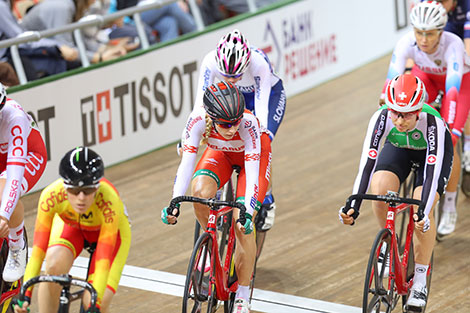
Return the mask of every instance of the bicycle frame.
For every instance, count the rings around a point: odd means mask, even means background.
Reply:
[[[394,260],[394,270],[390,271],[389,280],[389,285],[392,278],[396,284],[398,295],[406,295],[413,282],[407,282],[406,271],[410,254],[411,245],[414,229],[414,225],[413,212],[410,211],[406,234],[406,239],[401,262],[400,259],[400,254],[398,250],[398,245],[395,228],[395,219],[397,215],[409,209],[412,210],[412,205],[406,204],[395,205],[394,203],[390,203],[388,207],[387,217],[385,229],[389,229],[392,235],[391,242],[392,248],[390,252],[390,258]]]

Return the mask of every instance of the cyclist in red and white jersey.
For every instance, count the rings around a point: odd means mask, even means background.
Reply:
[[[414,239],[414,257],[415,265],[412,288],[406,306],[409,311],[420,312],[426,306],[427,296],[426,276],[431,258],[436,236],[436,229],[433,212],[436,203],[442,194],[451,170],[453,154],[453,147],[450,133],[438,112],[430,106],[424,103],[426,96],[426,90],[422,81],[411,74],[397,75],[390,81],[386,89],[386,103],[371,117],[363,147],[359,169],[353,188],[353,194],[366,193],[369,188],[372,194],[385,194],[389,191],[398,192],[401,183],[408,177],[413,163],[419,163],[413,194],[413,198],[420,199],[422,203],[420,208],[424,210],[424,216],[419,217],[414,213],[415,226]],[[344,224],[352,225],[359,214],[360,201],[354,201],[350,208],[346,208],[347,214],[343,213],[343,207],[339,212],[340,221]],[[381,228],[385,227],[387,216],[387,203],[375,201],[371,205]],[[379,256],[380,266],[385,266],[384,272],[388,276],[390,260]]]
[[[200,67],[198,85],[194,109],[203,108],[203,95],[208,86],[217,81],[225,81],[236,85],[245,97],[246,108],[254,113],[268,134],[271,140],[273,140],[283,119],[286,102],[286,96],[282,81],[275,73],[270,61],[267,56],[261,49],[251,46],[246,38],[237,28],[222,37],[214,50],[210,51],[204,58]],[[273,226],[276,206],[269,187],[256,224],[258,231],[267,231]]]
[[[27,248],[24,238],[23,230],[24,226],[24,207],[20,198],[35,185],[43,173],[47,162],[47,154],[44,142],[34,121],[15,100],[9,99],[4,86],[0,82],[0,193],[1,197],[0,212],[0,237],[8,237],[9,243],[9,255],[3,273],[3,280],[13,282],[21,278],[24,274],[26,266]]]
[[[421,79],[425,85],[429,97],[428,102],[434,101],[440,89],[445,92],[440,113],[451,129],[454,146],[462,134],[464,126],[468,116],[470,107],[470,58],[466,55],[464,45],[461,38],[452,33],[443,30],[448,19],[446,10],[441,3],[434,1],[426,1],[415,5],[411,11],[410,18],[414,30],[400,39],[394,50],[387,77],[386,85],[391,78],[405,71],[407,59],[412,59],[415,64],[410,72]],[[439,232],[442,236],[450,233],[455,229],[456,209],[456,196],[461,169],[460,158],[454,149],[454,162],[451,175],[446,190],[444,204],[444,215],[452,214],[454,218],[453,227],[440,228]],[[449,219],[443,216],[443,220]]]
[[[190,115],[184,131],[182,159],[178,169],[173,189],[173,197],[184,195],[192,179],[192,196],[207,198],[215,197],[217,190],[226,183],[232,174],[234,164],[242,168],[239,175],[236,199],[240,202],[244,203],[247,209],[246,216],[246,222],[243,226],[237,221],[236,233],[237,243],[235,254],[236,271],[239,283],[233,312],[240,313],[249,313],[249,287],[256,256],[256,244],[253,232],[253,221],[263,201],[270,180],[271,149],[269,136],[252,113],[245,109],[244,96],[232,83],[220,82],[207,87],[204,96],[204,110],[195,110]],[[196,216],[201,226],[207,225],[209,211],[206,205],[194,204]],[[171,216],[167,214],[167,207],[163,209],[161,217],[163,222],[167,224],[175,224],[179,211],[179,204]],[[198,149],[201,141],[207,143],[207,147],[197,165],[195,170]],[[238,220],[239,210],[235,208],[234,219]]]

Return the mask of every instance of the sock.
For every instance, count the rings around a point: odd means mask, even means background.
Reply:
[[[416,263],[415,266],[413,281],[413,283],[414,285],[419,284],[423,286],[426,286],[426,280],[427,272],[429,265],[424,265]]]
[[[470,135],[465,134],[463,137],[464,137],[464,143],[463,150],[466,151],[470,151]]]
[[[271,188],[266,192],[265,197],[263,203],[264,204],[270,204],[274,202],[274,200],[272,194],[272,188]]]
[[[23,221],[20,225],[14,228],[10,228],[9,231],[9,242],[10,248],[14,249],[14,250],[23,248],[25,243],[24,242],[23,230],[24,226],[24,222]]]
[[[249,301],[250,291],[249,286],[246,286],[238,285],[238,289],[237,290],[235,299],[236,298],[242,298],[246,300],[247,301]]]
[[[446,191],[445,196],[443,210],[446,212],[455,212],[456,210],[455,204],[455,200],[457,192],[450,192]]]

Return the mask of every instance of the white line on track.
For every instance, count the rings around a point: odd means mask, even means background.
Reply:
[[[339,304],[307,298],[263,290],[255,288],[252,301],[252,310],[269,313],[310,313],[314,312],[329,313],[357,313],[362,312],[360,308]],[[142,290],[175,296],[182,297],[185,279],[185,276],[161,271],[126,265],[124,268],[120,282],[121,286],[129,287]],[[78,277],[85,277],[88,264],[88,258],[82,257],[78,257],[74,263],[71,274]]]

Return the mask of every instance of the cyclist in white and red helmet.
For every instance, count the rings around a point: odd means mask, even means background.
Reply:
[[[386,86],[385,98],[386,104],[376,111],[370,120],[363,147],[358,174],[353,187],[353,194],[366,193],[369,189],[372,194],[380,194],[385,195],[389,191],[398,192],[401,183],[408,177],[413,163],[419,164],[413,197],[422,201],[421,207],[424,211],[424,216],[414,215],[416,231],[415,236],[415,267],[412,290],[406,305],[411,312],[419,311],[425,307],[427,299],[426,274],[431,258],[436,236],[436,226],[434,220],[433,210],[437,201],[444,191],[445,185],[451,170],[453,154],[453,148],[451,135],[439,113],[433,108],[425,103],[426,96],[426,90],[422,81],[410,73],[393,77]],[[385,227],[387,211],[387,203],[373,201],[372,205],[381,229]],[[340,209],[339,216],[341,223],[351,225],[357,217],[353,208],[359,209],[361,201],[354,201],[351,208],[347,208],[347,215]],[[388,276],[389,266],[389,261],[382,259],[382,267],[385,263],[385,272]]]
[[[5,87],[0,82],[0,144],[1,148],[0,153],[0,237],[8,237],[9,247],[8,259],[3,272],[3,281],[14,282],[21,278],[25,271],[27,259],[27,247],[24,237],[24,207],[20,197],[33,188],[45,170],[47,159],[47,152],[44,142],[35,122],[16,101],[7,97]]]
[[[261,125],[267,132],[272,142],[283,119],[286,102],[286,96],[282,81],[275,73],[270,61],[267,56],[262,50],[250,45],[248,40],[238,29],[234,29],[220,39],[215,49],[209,52],[204,58],[200,67],[198,84],[194,110],[201,110],[203,106],[203,95],[208,86],[217,81],[225,81],[236,85],[245,97],[246,108],[255,114]],[[259,232],[264,232],[270,229],[274,222],[276,207],[270,186],[262,207],[259,212],[256,227]],[[257,238],[262,238],[261,233]]]
[[[441,3],[434,1],[425,1],[414,6],[410,14],[410,20],[414,29],[399,40],[395,47],[388,71],[385,87],[392,78],[405,72],[407,59],[411,59],[415,63],[410,72],[421,79],[426,87],[429,98],[428,103],[432,103],[440,91],[444,91],[440,113],[450,128],[454,146],[461,137],[465,123],[469,114],[470,104],[470,57],[466,55],[464,45],[461,38],[452,33],[444,31],[448,18],[447,11]],[[452,212],[453,220],[451,227],[439,228],[439,235],[445,235],[450,233],[455,229],[456,211],[456,196],[461,170],[460,156],[455,152],[451,176],[446,190],[444,204],[444,215]],[[450,220],[446,218],[442,220]]]

